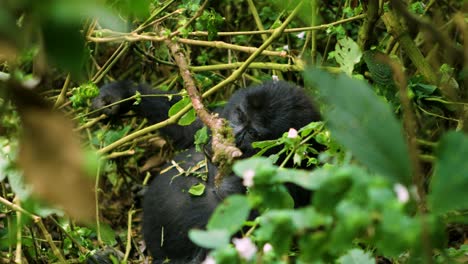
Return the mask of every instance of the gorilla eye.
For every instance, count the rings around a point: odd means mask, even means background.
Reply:
[[[239,108],[241,107],[237,107],[236,110],[235,109],[237,115],[240,122],[243,123],[247,120],[246,119],[244,112]]]

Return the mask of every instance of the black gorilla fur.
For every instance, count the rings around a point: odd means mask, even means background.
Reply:
[[[194,146],[194,132],[203,125],[198,120],[191,125],[183,127],[174,125],[161,129],[161,133],[171,139],[176,149],[189,148],[176,155],[173,159],[184,171],[188,171],[206,158],[206,166],[200,170],[207,170],[208,178],[207,182],[193,175],[199,172],[190,171],[189,175],[181,175],[180,168],[173,167],[155,178],[145,193],[143,205],[143,232],[146,245],[154,259],[154,263],[163,263],[167,258],[173,263],[200,263],[205,257],[206,251],[193,244],[189,239],[187,233],[191,228],[203,228],[217,205],[228,195],[246,192],[239,177],[227,174],[220,187],[215,188],[213,181],[218,169],[203,153],[196,152]],[[264,83],[260,85],[240,90],[234,93],[224,108],[220,111],[220,115],[228,120],[234,132],[237,147],[243,152],[243,158],[250,157],[256,153],[251,144],[252,142],[279,138],[291,128],[298,129],[321,118],[303,88],[281,81]],[[104,112],[112,117],[133,109],[138,115],[146,117],[152,124],[167,119],[168,109],[181,98],[174,96],[171,101],[166,97],[143,97],[139,105],[129,102],[109,108]],[[128,82],[119,82],[102,86],[100,95],[93,101],[93,108],[97,109],[103,106],[131,96],[138,90],[142,95],[167,93],[153,90],[144,85],[133,85]],[[297,205],[307,204],[311,197],[298,188],[292,187],[290,190]],[[204,183],[206,187],[204,194],[198,197],[191,195],[187,192],[193,184]],[[170,161],[165,167],[171,166]]]

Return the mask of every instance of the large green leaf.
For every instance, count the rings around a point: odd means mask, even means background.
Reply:
[[[246,197],[241,195],[233,195],[224,200],[216,209],[210,219],[207,226],[207,230],[223,229],[227,229],[231,235],[235,233],[235,232],[239,231],[245,221],[246,221],[250,211],[250,207],[248,201]]]
[[[212,230],[208,231],[193,229],[189,231],[189,238],[196,244],[202,247],[212,249],[221,248],[229,244],[230,236],[229,232],[226,230]]]
[[[334,137],[354,154],[357,159],[369,168],[395,181],[410,184],[410,167],[408,151],[403,137],[401,125],[393,115],[389,106],[378,97],[366,83],[350,78],[343,74],[335,76],[320,70],[309,68],[305,73],[306,81],[316,87],[327,106],[324,114],[328,121],[329,127]]]
[[[430,193],[429,200],[431,208],[433,212],[441,214],[454,210],[468,209],[468,149],[468,137],[460,132],[448,132],[442,139],[439,144],[437,151],[437,160],[430,187]]]

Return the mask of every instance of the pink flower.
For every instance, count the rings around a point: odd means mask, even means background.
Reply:
[[[405,203],[409,201],[409,194],[408,189],[403,185],[398,183],[394,185],[394,190],[397,196],[397,198],[401,203]]]
[[[273,249],[272,245],[270,243],[266,243],[263,248],[263,252],[266,253],[271,252]]]
[[[247,237],[245,238],[240,238],[242,239],[234,238],[233,237],[233,242],[237,251],[241,258],[248,260],[252,259],[255,255],[257,251],[257,249],[255,245],[251,240],[251,239]]]
[[[288,138],[296,138],[298,135],[298,131],[296,129],[292,128],[290,128],[288,132]]]
[[[254,183],[253,179],[255,175],[255,171],[251,169],[249,169],[245,171],[243,175],[243,185],[247,187],[251,187],[255,184]]]
[[[303,39],[304,39],[305,35],[305,32],[301,32],[296,35],[298,37],[296,38]]]

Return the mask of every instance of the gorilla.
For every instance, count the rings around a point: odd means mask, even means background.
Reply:
[[[194,133],[204,125],[198,119],[188,126],[170,125],[160,129],[160,133],[167,138],[178,152],[173,159],[164,166],[162,172],[154,178],[145,193],[143,204],[143,233],[146,245],[153,258],[155,263],[188,263],[201,263],[206,256],[207,251],[192,243],[188,237],[188,230],[195,228],[204,228],[217,205],[230,194],[242,193],[246,191],[240,178],[232,174],[226,175],[219,186],[215,186],[214,177],[218,172],[216,165],[212,163],[209,150],[197,152],[194,146]],[[247,158],[257,153],[251,143],[258,141],[277,139],[291,128],[299,129],[311,122],[320,121],[320,114],[303,88],[284,81],[269,81],[259,85],[241,89],[235,92],[224,107],[215,111],[228,121],[235,137],[235,144],[243,153],[242,158]],[[158,123],[168,118],[168,109],[182,98],[173,92],[165,92],[153,89],[146,84],[133,84],[127,80],[108,84],[101,87],[99,96],[92,101],[92,108],[97,109],[113,104],[102,111],[111,118],[118,118],[122,114],[132,110],[139,116],[146,118],[151,123]],[[309,204],[311,194],[297,186],[287,186],[297,206]],[[200,183],[205,185],[205,192],[200,196],[191,195],[188,191],[191,187]],[[135,100],[127,100],[119,104],[114,103],[133,96],[137,91],[142,95],[139,103],[135,104]]]

